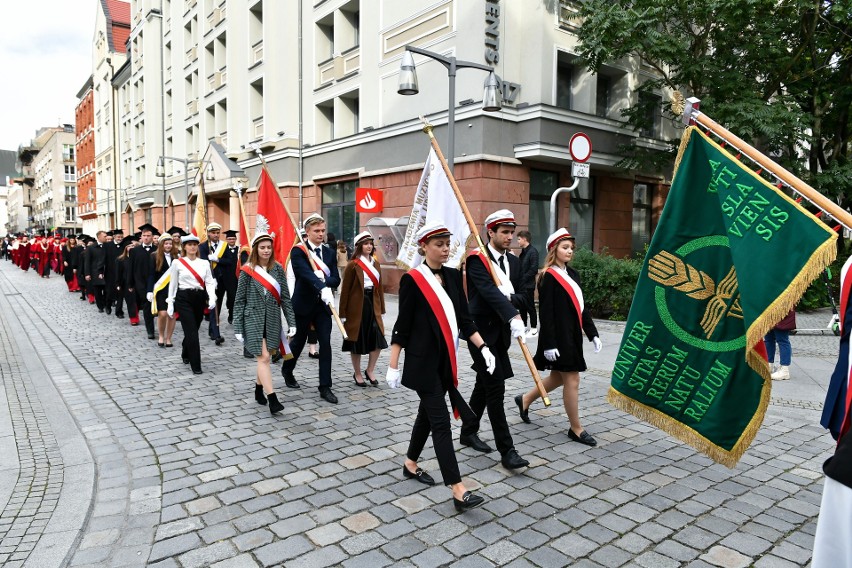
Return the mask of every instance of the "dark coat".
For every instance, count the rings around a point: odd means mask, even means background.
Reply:
[[[129,272],[128,279],[140,304],[146,299],[147,285],[151,267],[150,257],[153,252],[156,251],[156,247],[152,246],[150,251],[146,251],[143,245],[140,244],[130,250],[127,268]]]
[[[296,279],[294,289],[291,295],[293,308],[297,315],[309,316],[314,312],[318,305],[322,304],[320,297],[320,292],[323,287],[337,288],[341,282],[336,262],[336,252],[324,245],[321,250],[322,260],[330,270],[330,275],[322,281],[314,273],[312,266],[301,248],[294,247],[291,252],[290,260]]]
[[[506,358],[504,368],[511,369],[506,352],[512,343],[508,322],[519,314],[513,303],[500,292],[480,257],[469,256],[466,265],[466,277],[469,311],[481,335],[496,357],[501,358],[501,352]],[[520,288],[522,276],[519,259],[511,254],[506,254],[509,267],[509,278],[517,293]],[[469,346],[476,362],[475,348]],[[486,249],[492,261],[491,250]]]
[[[90,277],[89,284],[97,286],[102,286],[106,284],[105,276],[106,266],[106,255],[105,244],[94,244],[86,250],[86,268],[85,275]]]
[[[237,263],[239,251],[239,247],[235,245],[233,253],[226,243],[226,247],[222,257],[217,264],[214,275],[220,287],[225,290],[231,290],[236,291],[238,279],[236,272]]]
[[[568,294],[550,273],[543,273],[538,287],[540,311],[540,318],[538,346],[534,359],[537,369],[552,369],[560,371],[585,371],[587,367],[583,355],[583,341],[582,334],[585,333],[589,340],[599,334],[588,310],[584,309],[582,316],[583,326],[581,330],[575,306]],[[543,351],[555,348],[559,350],[559,356],[556,362],[547,361]],[[579,284],[579,273],[567,266],[568,275]]]
[[[401,384],[410,389],[431,392],[449,389],[452,385],[451,367],[449,357],[438,321],[432,310],[428,301],[410,275],[405,273],[400,281],[398,318],[394,326],[391,342],[399,345],[405,349],[405,358]],[[442,277],[445,283],[445,289],[453,304],[460,333],[460,339],[467,339],[478,331],[468,312],[468,304],[464,293],[460,271],[446,267],[442,267]]]
[[[110,241],[104,244],[104,248],[106,253],[106,270],[105,274],[107,285],[111,287],[114,287],[116,283],[117,272],[116,261],[122,250],[120,246],[112,241]]]
[[[364,270],[354,261],[350,261],[347,265],[344,273],[340,291],[339,316],[346,319],[344,326],[350,341],[355,342],[358,338],[360,330],[364,301]],[[383,290],[383,286],[373,286],[373,310],[380,333],[384,335],[384,328],[381,316],[386,311]],[[373,259],[373,265],[379,273],[381,283],[381,268],[377,261]]]
[[[536,248],[531,244],[522,250],[519,256],[521,275],[521,287],[520,292],[532,296],[534,293],[536,285],[536,278],[539,267],[539,254]]]

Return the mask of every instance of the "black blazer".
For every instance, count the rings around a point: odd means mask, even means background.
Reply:
[[[156,247],[152,246],[150,251],[146,251],[142,244],[139,245],[130,250],[127,267],[128,271],[128,279],[134,289],[137,298],[145,299],[148,279],[149,278],[151,265],[150,258],[151,254],[156,251]]]
[[[470,314],[484,340],[489,346],[505,350],[509,348],[511,341],[511,335],[507,322],[519,314],[512,302],[504,296],[497,287],[484,264],[481,258],[468,257],[466,265],[466,273],[467,293]],[[507,254],[506,258],[509,265],[509,277],[516,292],[512,297],[515,301],[520,294],[521,274],[520,261],[512,254]],[[486,249],[490,258],[493,260],[490,249]]]
[[[405,273],[400,281],[398,318],[394,326],[391,342],[399,345],[406,350],[401,384],[413,390],[433,391],[446,390],[453,385],[449,357],[438,321],[430,305],[410,274]],[[464,293],[460,271],[444,266],[441,274],[445,284],[445,289],[453,304],[458,325],[460,339],[467,339],[478,331],[468,312],[468,304]]]
[[[310,315],[322,302],[320,298],[320,292],[324,287],[333,288],[339,287],[341,281],[336,261],[336,252],[326,246],[322,246],[321,251],[322,260],[330,270],[330,275],[323,280],[319,279],[314,273],[312,266],[301,248],[295,247],[291,250],[290,260],[296,280],[291,297],[294,312],[298,315]],[[307,243],[308,248],[313,248],[313,244]]]
[[[101,286],[105,284],[106,254],[105,245],[94,244],[87,249],[86,256],[86,268],[85,275],[91,277],[90,284]]]
[[[539,254],[536,248],[532,245],[528,245],[526,248],[522,249],[519,256],[521,275],[521,289],[517,290],[519,293],[534,294],[536,283],[536,277],[539,266]]]
[[[116,282],[116,273],[117,269],[116,262],[122,251],[121,247],[113,241],[110,241],[104,244],[104,247],[106,255],[106,268],[105,277],[108,285],[113,286]]]

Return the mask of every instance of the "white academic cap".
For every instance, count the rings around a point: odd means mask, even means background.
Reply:
[[[507,225],[516,226],[515,218],[513,213],[507,209],[501,209],[489,215],[485,220],[485,225],[488,230],[493,230],[500,225]]]
[[[220,230],[221,232],[221,228],[222,228],[220,224],[215,222],[211,222],[207,227],[206,230],[209,231],[216,230]]]
[[[546,242],[547,249],[549,250],[555,246],[556,246],[558,242],[568,239],[571,240],[575,240],[575,237],[568,232],[566,228],[560,228],[549,236]]]
[[[193,242],[197,243],[201,241],[200,240],[197,235],[189,234],[181,237],[181,243],[184,244],[188,242]]]
[[[311,224],[319,222],[325,222],[324,218],[318,213],[312,213],[304,220],[303,225],[304,230]]]
[[[356,246],[360,243],[367,240],[373,240],[374,238],[369,231],[364,231],[355,236],[353,243],[354,246]]]
[[[430,223],[425,224],[415,235],[418,244],[422,244],[431,238],[439,236],[448,236],[452,234],[443,221],[436,220]]]
[[[269,234],[264,232],[259,232],[252,238],[251,242],[251,246],[254,247],[258,243],[264,240],[274,241],[273,237]]]

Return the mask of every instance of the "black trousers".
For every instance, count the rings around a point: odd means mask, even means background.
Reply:
[[[201,371],[201,362],[199,336],[199,331],[203,317],[204,308],[207,302],[207,292],[202,289],[179,289],[175,296],[174,311],[178,313],[184,336],[181,354],[182,358],[189,359],[192,371]],[[150,317],[150,303],[148,303],[147,313]]]
[[[412,431],[410,441],[406,456],[413,461],[418,461],[431,431],[433,445],[445,485],[450,485],[462,482],[453,444],[450,417],[446,400],[446,392],[432,392],[417,391],[420,401],[417,415]]]
[[[106,304],[109,308],[116,304],[116,313],[122,313],[122,303],[120,295],[116,290],[116,284],[114,278],[108,278],[106,281],[106,285],[105,296]]]
[[[330,339],[332,324],[332,319],[327,306],[318,302],[312,313],[305,315],[296,314],[296,322],[297,332],[290,342],[293,358],[283,362],[282,372],[287,371],[293,372],[297,361],[307,339],[309,327],[312,323],[315,328],[320,348],[319,369],[319,387],[332,387],[331,373],[332,353],[330,346]]]
[[[504,406],[505,386],[504,377],[508,374],[503,371],[505,354],[495,353],[497,364],[493,376],[484,371],[477,371],[475,385],[469,401],[469,406],[475,414],[477,419],[464,421],[461,428],[461,435],[470,436],[478,433],[482,417],[487,408],[497,450],[503,455],[514,447],[512,437],[507,423]]]
[[[99,310],[103,310],[107,306],[106,301],[106,286],[103,284],[90,284],[91,290],[94,295],[97,306]]]
[[[537,327],[537,312],[535,307],[534,294],[533,292],[525,292],[522,297],[524,299],[515,306],[518,309],[524,325],[527,325],[527,317],[529,314],[529,325],[532,329]]]
[[[154,321],[154,317],[151,311],[151,303],[147,299],[145,290],[141,291],[137,289],[135,292],[136,293],[137,307],[142,313],[148,335],[153,335],[155,332]],[[175,309],[177,312],[177,307]]]

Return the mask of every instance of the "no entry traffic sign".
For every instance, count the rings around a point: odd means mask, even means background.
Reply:
[[[584,133],[576,133],[571,138],[569,144],[569,151],[574,161],[582,163],[587,161],[590,158],[592,150],[592,146],[590,138]]]

